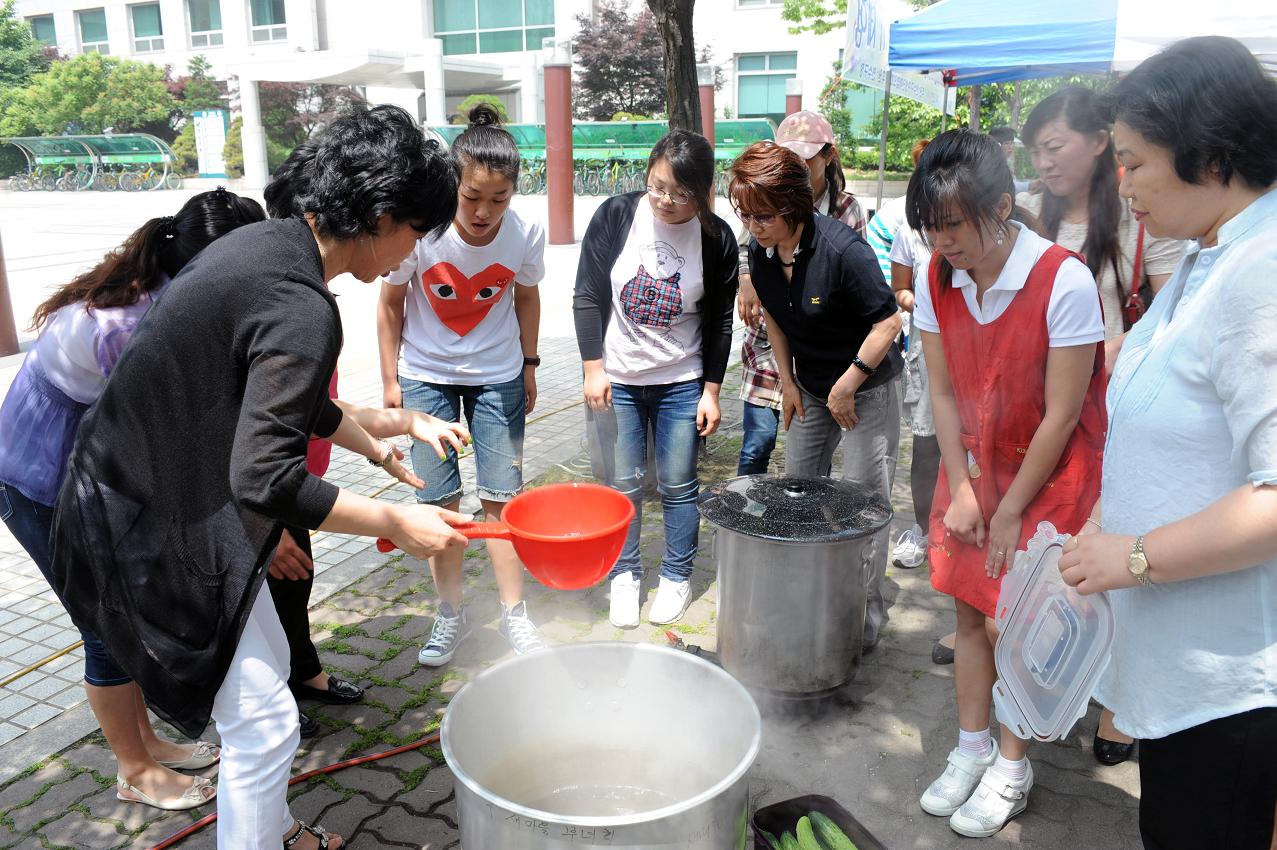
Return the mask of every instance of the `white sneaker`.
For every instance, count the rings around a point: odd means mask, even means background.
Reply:
[[[507,639],[516,655],[523,655],[547,648],[539,634],[537,628],[528,617],[525,600],[521,600],[508,610],[502,602],[502,616],[498,632]]]
[[[1031,764],[1027,764],[1024,780],[1017,782],[1008,779],[995,769],[986,770],[973,794],[950,818],[950,827],[963,836],[980,838],[992,836],[1002,829],[1008,820],[1022,813],[1027,807],[1028,795],[1034,783],[1034,776]]]
[[[913,569],[921,566],[927,560],[928,538],[920,526],[916,524],[901,534],[892,552],[891,561],[894,566],[904,569]]]
[[[690,602],[690,584],[689,580],[675,581],[661,576],[655,600],[650,609],[648,619],[651,624],[662,625],[674,623],[682,617]]]
[[[627,570],[614,577],[611,581],[610,606],[610,621],[615,627],[627,629],[639,626],[640,592],[640,580]]]
[[[976,789],[986,771],[995,761],[998,755],[997,744],[995,740],[990,755],[980,760],[964,753],[958,748],[951,751],[945,771],[929,786],[920,799],[920,804],[923,810],[935,816],[948,817],[960,809]]]
[[[418,659],[420,664],[431,667],[443,666],[451,660],[461,642],[470,635],[471,631],[464,605],[459,612],[454,612],[450,605],[444,602],[434,622],[431,634],[426,644],[419,652]]]

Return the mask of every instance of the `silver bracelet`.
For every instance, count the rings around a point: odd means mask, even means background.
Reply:
[[[1103,532],[1103,525],[1097,521],[1092,518],[1088,518],[1084,523],[1084,527],[1088,524],[1094,525],[1098,531]]]

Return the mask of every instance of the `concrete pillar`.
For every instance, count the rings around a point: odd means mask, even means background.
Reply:
[[[696,66],[702,126],[702,134],[713,146],[715,141],[715,122],[714,87],[715,77],[713,64],[702,63]]]
[[[4,259],[2,246],[0,246],[0,356],[7,356],[18,353],[19,349],[18,337],[11,299],[8,289],[7,271]]]
[[[549,216],[549,241],[551,245],[573,244],[575,240],[574,227],[573,154],[571,96],[571,60],[569,52],[565,63],[560,55],[544,65],[545,90],[547,185]]]
[[[519,77],[520,83],[518,121],[522,123],[537,123],[539,118],[541,94],[539,90],[540,76],[535,53],[529,53],[525,58],[523,63],[519,70]]]
[[[786,80],[786,89],[785,116],[791,115],[802,110],[803,81],[798,78],[791,78]]]
[[[440,38],[426,38],[423,42],[424,57],[425,123],[432,126],[444,125],[448,123],[445,76],[443,64],[443,44]]]
[[[261,117],[259,94],[257,81],[240,78],[239,94],[242,123],[242,144],[244,159],[244,179],[247,188],[264,188],[267,184],[270,176],[267,157],[266,136]]]

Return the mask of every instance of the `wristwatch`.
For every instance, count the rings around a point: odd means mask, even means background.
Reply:
[[[1151,586],[1152,582],[1149,576],[1149,564],[1144,551],[1144,536],[1139,536],[1134,542],[1127,562],[1127,566],[1130,573],[1142,586],[1147,587]]]
[[[378,441],[381,446],[385,449],[385,454],[381,460],[375,460],[372,458],[368,458],[368,462],[372,465],[385,469],[389,467],[395,456],[393,446],[385,441]]]
[[[524,366],[539,367],[541,364],[541,360],[540,356],[524,356]]]

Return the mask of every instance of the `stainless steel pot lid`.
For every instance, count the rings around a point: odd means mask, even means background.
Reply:
[[[709,522],[724,529],[774,541],[798,543],[824,543],[851,540],[867,536],[887,526],[892,518],[891,506],[882,498],[861,485],[822,477],[752,475],[731,479],[707,488],[698,499],[699,512]]]

